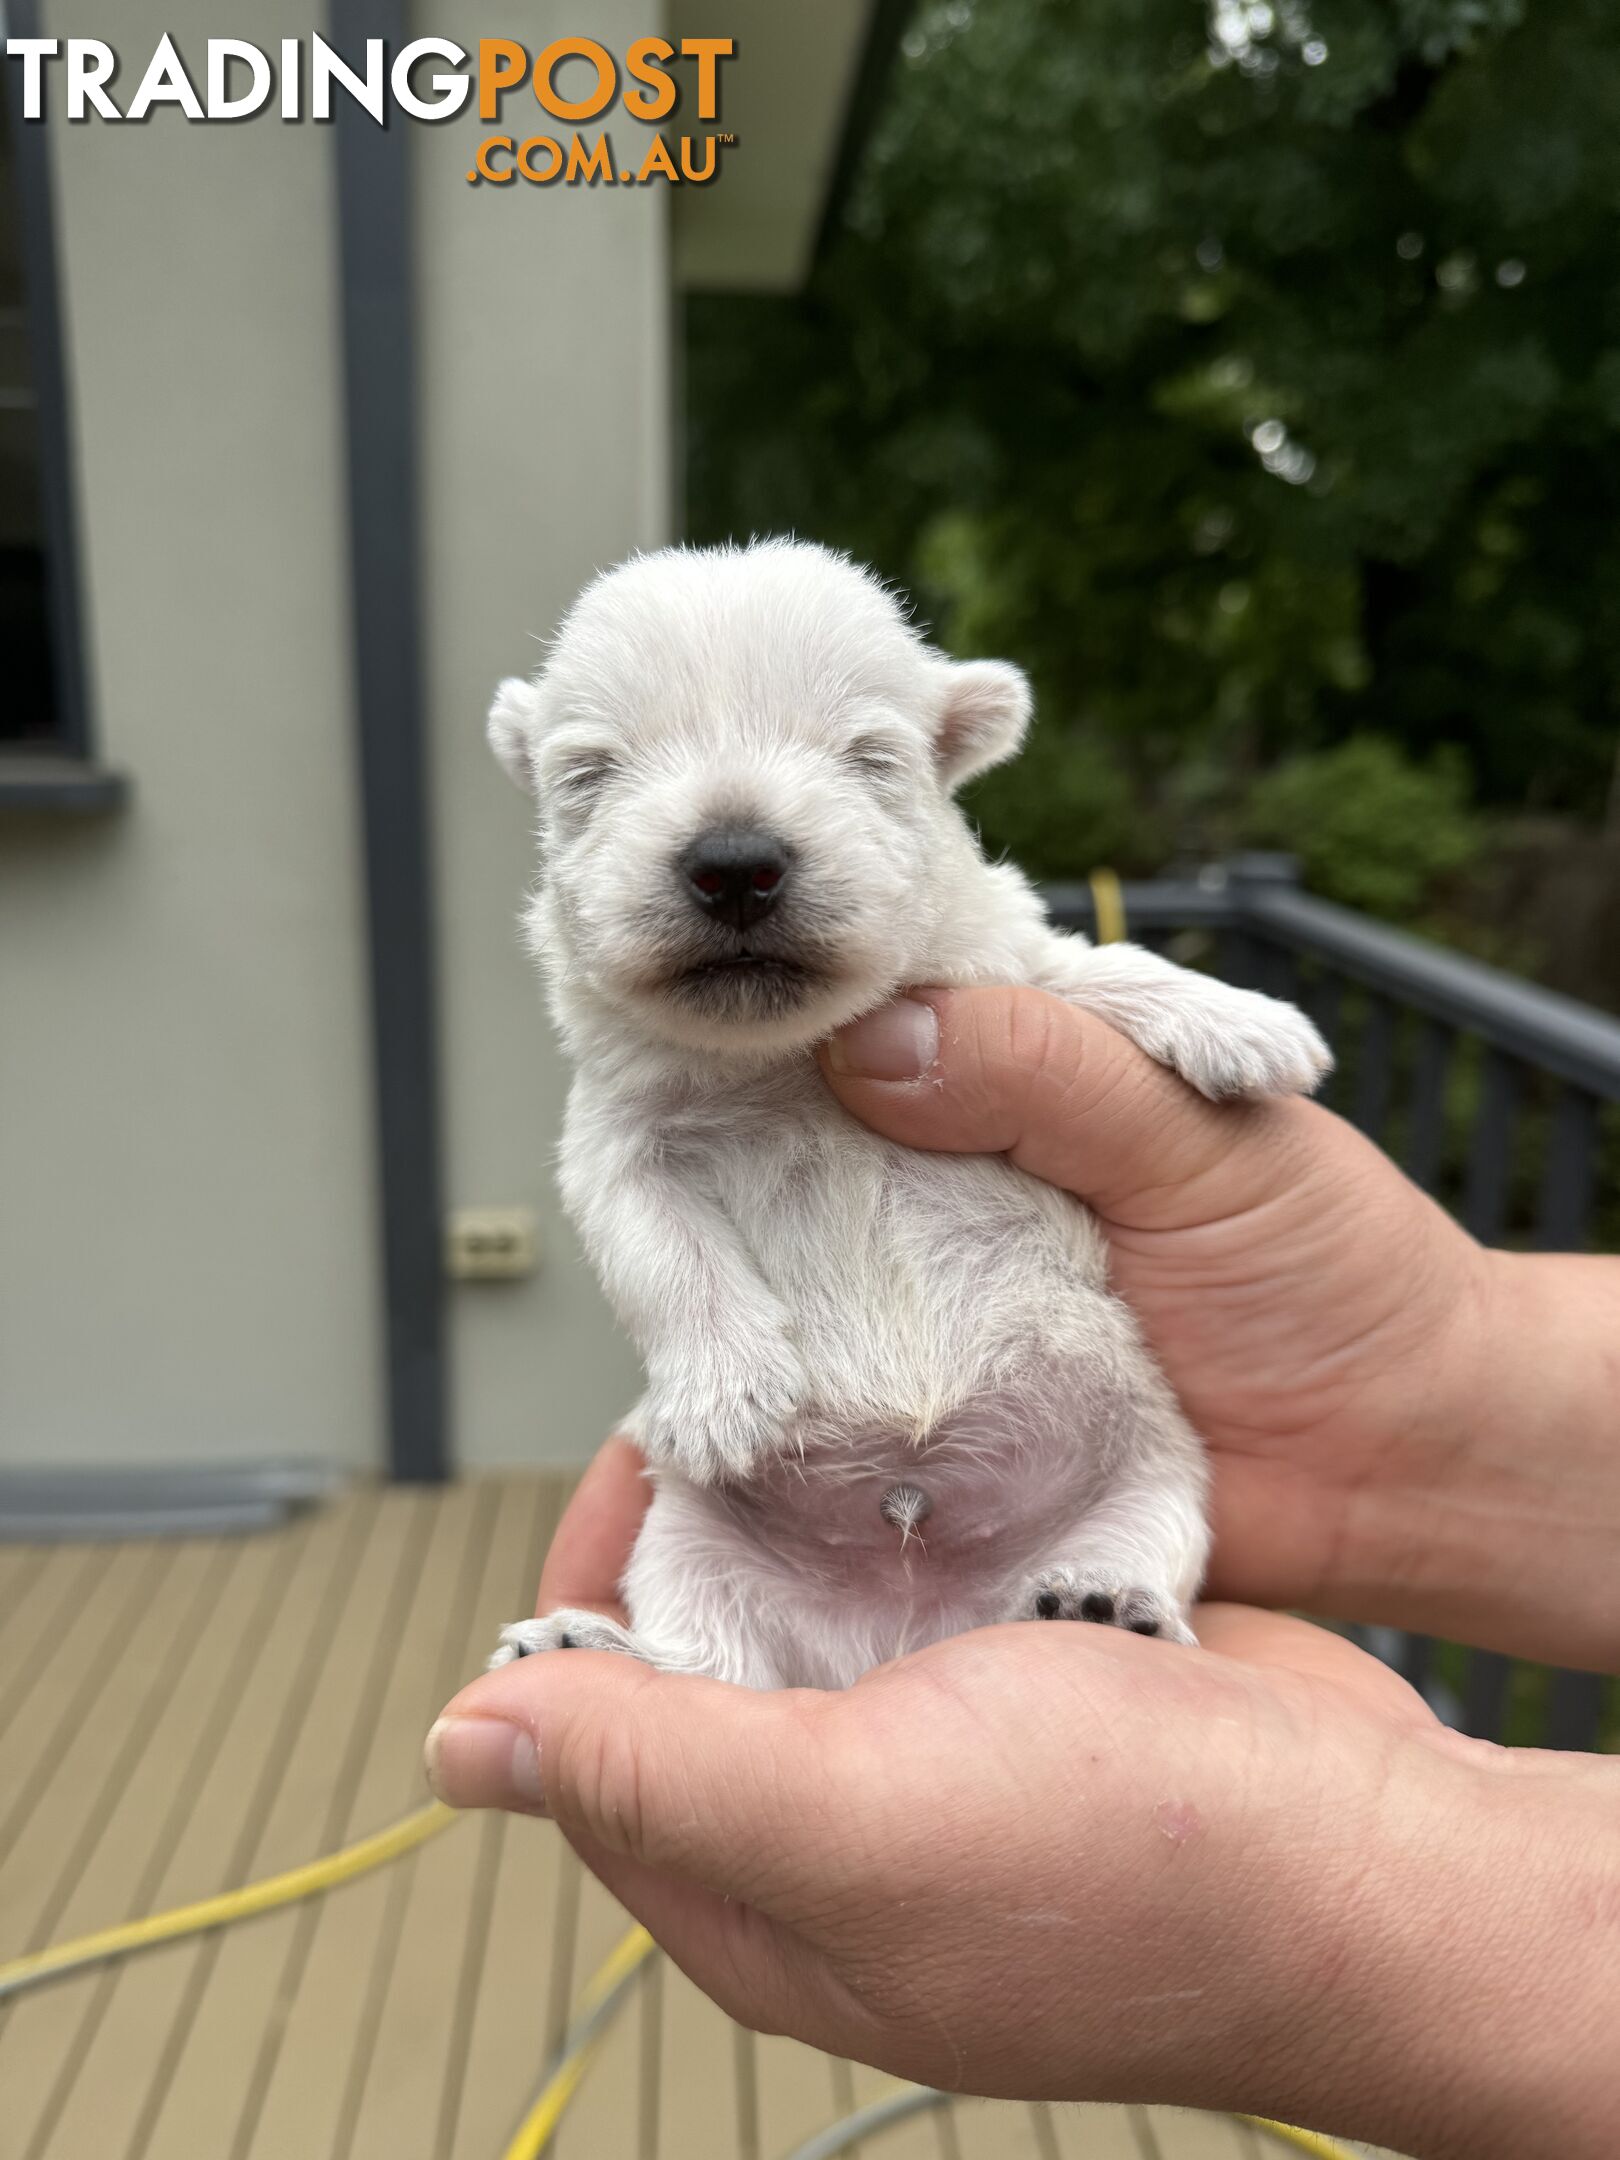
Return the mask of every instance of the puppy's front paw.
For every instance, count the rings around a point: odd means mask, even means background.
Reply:
[[[1081,1620],[1195,1646],[1196,1640],[1180,1605],[1160,1592],[1111,1580],[1099,1572],[1060,1566],[1045,1571],[1035,1583],[1020,1618]]]
[[[519,1658],[550,1650],[585,1649],[609,1650],[638,1656],[640,1652],[634,1636],[616,1622],[588,1610],[564,1609],[550,1615],[507,1625],[500,1630],[497,1648],[488,1659],[487,1670],[495,1670]]]
[[[1178,1029],[1167,1062],[1194,1087],[1211,1099],[1311,1093],[1333,1066],[1332,1054],[1314,1025],[1297,1008],[1262,994],[1222,987],[1199,1000],[1199,1009]]]
[[[654,1383],[641,1411],[639,1439],[652,1462],[672,1464],[696,1484],[717,1484],[745,1477],[761,1460],[785,1447],[806,1391],[798,1360],[785,1347],[774,1356],[764,1349],[745,1365],[740,1361],[723,1372]]]

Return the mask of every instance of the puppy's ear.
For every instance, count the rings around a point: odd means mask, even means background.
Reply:
[[[1032,701],[1028,680],[1017,666],[997,661],[946,663],[943,669],[943,703],[936,726],[936,754],[944,783],[953,790],[977,774],[1011,758],[1020,747],[1031,717]]]
[[[535,792],[534,754],[537,741],[540,702],[538,688],[521,678],[508,678],[499,684],[487,720],[487,739],[496,757],[514,783],[530,795]]]

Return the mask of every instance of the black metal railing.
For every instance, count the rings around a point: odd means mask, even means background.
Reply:
[[[1323,1098],[1382,1146],[1484,1242],[1560,1251],[1620,1250],[1620,1020],[1308,894],[1290,856],[1243,855],[1195,873],[1123,886],[1126,936],[1233,981],[1296,1001],[1311,1013],[1338,1061]],[[1356,1631],[1422,1688],[1451,1721],[1477,1735],[1567,1748],[1620,1747],[1620,1683],[1589,1673],[1555,1671],[1388,1630]],[[1097,901],[1089,884],[1048,887],[1052,917],[1066,927],[1094,931]]]

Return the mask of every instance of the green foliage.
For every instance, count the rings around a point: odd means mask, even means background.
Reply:
[[[1102,746],[1047,723],[1035,727],[1019,760],[985,775],[968,790],[963,802],[990,854],[1010,857],[1033,876],[1050,879],[1071,878],[1100,864],[1140,870],[1162,862],[1164,848],[1144,826],[1131,782],[1120,763]]]
[[[1408,787],[1353,757],[1347,774],[1420,825],[1429,784],[1442,837],[1418,861],[1449,862],[1453,796],[1597,817],[1613,761],[1620,676],[1620,285],[1613,256],[1620,179],[1620,8],[1599,0],[1209,0],[924,0],[841,235],[800,297],[695,297],[689,305],[689,531],[699,541],[788,527],[848,548],[911,590],[936,635],[956,651],[1005,653],[1031,671],[1041,719],[1029,760],[980,791],[986,833],[1041,870],[1081,871],[1099,853],[1129,870],[1240,832],[1260,774],[1372,732],[1403,748],[1420,778]],[[1399,912],[1425,896],[1385,849],[1362,875],[1349,856],[1382,836],[1376,814],[1355,829],[1329,784],[1311,802],[1339,836],[1289,835],[1347,894],[1361,885]]]
[[[1481,845],[1480,823],[1468,806],[1468,780],[1461,758],[1443,750],[1425,765],[1412,760],[1388,739],[1362,734],[1328,750],[1291,757],[1255,783],[1243,808],[1243,838],[1256,844],[1292,850],[1301,857],[1308,887],[1356,909],[1398,920],[1412,918],[1441,879],[1465,867]]]
[[[1509,1673],[1500,1736],[1505,1744],[1516,1747],[1545,1746],[1553,1676],[1549,1667],[1516,1660]],[[1467,1699],[1470,1678],[1476,1652],[1457,1644],[1436,1642],[1432,1653],[1428,1685],[1437,1692],[1441,1706],[1452,1716],[1458,1715]],[[1620,1755],[1620,1682],[1610,1682],[1603,1691],[1595,1752]]]

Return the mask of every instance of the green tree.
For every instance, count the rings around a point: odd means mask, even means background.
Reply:
[[[1287,756],[1323,752],[1366,730],[1399,746],[1419,774],[1443,747],[1458,788],[1482,801],[1599,817],[1615,754],[1620,652],[1620,13],[1608,0],[1162,0],[931,0],[919,9],[842,232],[800,297],[693,299],[689,311],[689,531],[700,540],[790,527],[849,549],[904,585],[947,646],[1017,657],[1035,678],[1041,735],[1026,765],[985,784],[977,806],[989,837],[1044,871],[1084,869],[1098,847],[1127,870],[1248,836],[1256,780]],[[1342,768],[1343,785],[1389,786],[1388,760]]]
[[[1394,744],[1374,735],[1357,735],[1329,749],[1289,758],[1256,782],[1242,811],[1247,837],[1299,854],[1307,884],[1367,913],[1408,920],[1421,909],[1434,879],[1466,868],[1480,847],[1478,823],[1467,808],[1465,775],[1459,755],[1447,746],[1426,767],[1409,760]]]

